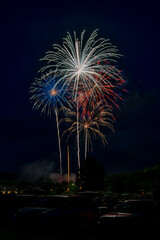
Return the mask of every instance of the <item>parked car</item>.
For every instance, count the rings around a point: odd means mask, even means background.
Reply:
[[[0,196],[0,224],[4,224],[3,225],[7,223],[7,226],[10,222],[12,224],[13,217],[16,211],[21,208],[25,207],[29,205],[34,201],[35,201],[36,197],[37,196],[31,195],[3,195],[5,196]]]
[[[102,204],[102,203],[104,199],[104,195],[102,193],[94,191],[80,191],[82,192],[78,192],[79,197],[80,196],[84,196],[84,197],[93,199],[95,203],[99,205]]]
[[[129,199],[131,200],[126,200],[115,209],[116,210],[101,216],[99,219],[99,224],[101,228],[101,229],[112,228],[112,227],[116,229],[117,227],[121,228],[132,227],[144,227],[148,226],[149,227],[158,226],[159,223],[160,225],[160,206],[159,202],[157,202],[151,199]]]
[[[81,196],[76,195],[72,196],[60,195],[51,195],[49,196],[41,197],[34,202],[31,206],[20,209],[15,213],[14,219],[17,226],[32,227],[34,228],[42,226],[46,228],[52,228],[56,229],[57,226],[61,225],[61,227],[67,227],[68,225],[73,226],[88,226],[92,224],[97,222],[98,210],[97,206],[92,199]]]
[[[118,198],[113,197],[115,198],[110,197],[112,198],[108,197],[104,197],[103,200],[103,202],[102,200],[98,207],[99,211],[99,217],[106,214],[111,212],[114,211],[115,208],[119,205],[121,200]]]

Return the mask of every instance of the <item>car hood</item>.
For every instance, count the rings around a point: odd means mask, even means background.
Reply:
[[[24,207],[26,208],[19,209],[17,212],[17,214],[32,214],[30,213],[40,214],[44,212],[50,211],[52,209],[41,207]]]
[[[109,213],[102,216],[99,218],[124,218],[133,216],[133,214],[132,213],[128,213],[116,212],[111,212],[113,213]]]

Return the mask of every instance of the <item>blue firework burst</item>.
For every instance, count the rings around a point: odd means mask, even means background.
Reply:
[[[32,95],[30,99],[33,103],[33,109],[38,110],[36,109],[40,109],[42,113],[46,114],[50,116],[51,116],[52,112],[58,109],[58,107],[60,107],[64,105],[64,102],[67,102],[67,92],[63,85],[59,83],[58,85],[57,82],[59,80],[52,75],[44,75],[39,79],[35,79],[30,88],[30,92]]]

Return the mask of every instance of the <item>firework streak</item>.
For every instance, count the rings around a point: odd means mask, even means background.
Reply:
[[[58,112],[61,107],[64,114],[60,122],[64,121],[71,125],[63,132],[68,133],[69,138],[74,132],[76,133],[77,147],[78,168],[80,168],[80,133],[83,132],[85,145],[85,154],[84,158],[86,159],[89,148],[90,147],[92,151],[92,138],[99,137],[103,143],[107,142],[105,135],[101,131],[101,127],[109,127],[113,132],[113,122],[115,119],[113,115],[114,108],[119,108],[118,102],[123,100],[123,96],[126,91],[124,88],[125,81],[122,76],[122,71],[118,69],[115,64],[118,58],[122,56],[116,47],[112,45],[108,39],[98,38],[97,30],[95,30],[85,42],[84,39],[85,30],[81,34],[80,39],[78,39],[74,31],[74,38],[68,32],[66,37],[63,41],[62,45],[56,44],[53,45],[53,50],[46,52],[45,56],[41,60],[46,61],[46,65],[39,70],[39,73],[45,74],[44,76],[34,82],[31,88],[32,95],[31,100],[34,101],[33,108],[37,109],[41,108],[41,111],[50,115],[53,110],[56,115],[59,147],[60,144]]]
[[[53,111],[56,117],[57,131],[58,141],[59,151],[60,169],[61,177],[62,175],[62,163],[61,148],[61,144],[59,128],[58,111],[58,104],[62,107],[65,102],[67,101],[65,97],[65,92],[63,88],[59,85],[55,85],[56,78],[51,75],[49,76],[44,76],[39,79],[35,80],[30,88],[30,92],[33,96],[29,99],[33,102],[34,102],[33,107],[33,109],[38,110],[36,109],[41,109],[41,112],[50,116],[51,117]]]

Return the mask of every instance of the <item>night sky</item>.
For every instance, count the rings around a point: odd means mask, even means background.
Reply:
[[[41,116],[39,111],[36,112],[32,110],[32,105],[29,100],[29,88],[35,77],[38,77],[37,72],[43,64],[38,60],[44,56],[45,52],[52,49],[52,44],[56,43],[61,44],[63,38],[68,30],[71,34],[76,30],[78,37],[85,28],[87,39],[93,30],[99,29],[99,37],[109,38],[113,45],[117,46],[120,53],[124,55],[118,62],[119,68],[123,70],[124,77],[127,82],[126,89],[129,91],[125,98],[125,102],[120,104],[121,110],[115,112],[116,121],[115,126],[115,133],[106,132],[109,145],[104,147],[100,141],[96,141],[94,147],[92,155],[104,163],[106,172],[115,172],[126,171],[130,172],[159,163],[159,150],[160,146],[159,127],[160,114],[159,109],[160,82],[159,77],[159,50],[160,36],[159,25],[160,21],[159,16],[160,3],[143,3],[128,1],[128,3],[119,3],[122,1],[103,1],[99,0],[95,2],[83,1],[50,1],[48,0],[44,1],[1,1],[0,6],[0,56],[1,75],[0,79],[1,83],[0,106],[0,173],[7,172],[20,173],[25,168],[40,171],[46,169],[46,172],[58,172],[58,148],[55,118],[51,119]],[[77,167],[76,148],[71,144],[71,171],[75,172]],[[64,171],[66,171],[66,143],[64,139],[62,144],[63,154],[63,161]],[[81,152],[83,155],[83,148]]]

